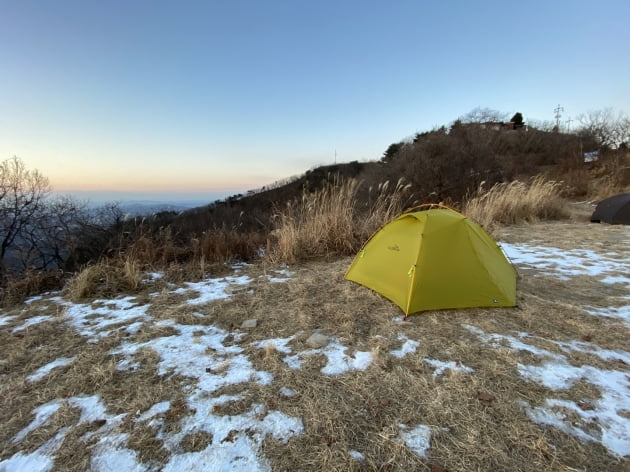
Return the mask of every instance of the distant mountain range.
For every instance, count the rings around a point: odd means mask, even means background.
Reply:
[[[111,203],[117,204],[123,212],[132,217],[150,215],[162,212],[173,212],[178,213],[193,208],[205,206],[224,198],[238,191],[196,192],[177,192],[169,193],[149,192],[145,193],[135,192],[112,192],[90,191],[60,191],[53,194],[60,195],[68,195],[86,203],[91,208],[98,208]]]
[[[119,206],[122,211],[129,216],[137,216],[150,215],[162,212],[172,212],[179,213],[188,209],[203,206],[209,204],[210,202],[206,200],[201,200],[179,201],[171,203],[162,201],[140,200],[131,200],[119,202]]]

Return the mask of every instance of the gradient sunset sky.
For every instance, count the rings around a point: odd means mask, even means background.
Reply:
[[[610,107],[619,112],[630,113],[630,49],[628,45],[629,1],[376,1],[131,1],[0,1],[0,159],[19,156],[29,168],[38,168],[58,191],[83,190],[153,192],[219,192],[232,193],[257,187],[303,172],[316,165],[338,162],[378,159],[390,143],[452,121],[478,106],[523,114],[526,120],[553,120],[555,106],[563,106],[563,121],[591,110]]]

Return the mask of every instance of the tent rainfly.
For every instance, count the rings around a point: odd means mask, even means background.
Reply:
[[[371,237],[356,256],[346,274],[345,278],[365,286],[379,293],[399,306],[406,315],[427,310],[480,307],[510,307],[516,305],[516,272],[494,240],[477,224],[455,211],[443,207],[427,210],[405,213],[384,226]]]
[[[624,194],[619,194],[602,200],[597,206],[591,217],[591,222],[603,222],[611,224],[625,224],[630,225],[630,193],[626,193]]]

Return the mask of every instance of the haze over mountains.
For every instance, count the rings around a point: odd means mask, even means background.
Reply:
[[[240,189],[231,190],[200,192],[134,192],[112,191],[60,191],[55,193],[61,195],[70,195],[82,201],[87,201],[90,207],[98,207],[108,203],[117,203],[124,212],[132,216],[147,215],[163,211],[173,211],[177,212],[196,207],[202,206],[240,192]]]

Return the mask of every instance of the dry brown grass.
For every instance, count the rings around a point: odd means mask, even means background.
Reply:
[[[560,177],[563,182],[563,196],[572,199],[600,200],[617,194],[630,192],[630,153],[617,153],[610,155],[604,155],[602,159],[593,163],[581,164],[577,166],[571,166],[565,169],[556,169],[562,172]]]
[[[276,228],[267,247],[266,260],[275,263],[293,263],[297,261],[350,254],[356,251],[371,234],[402,211],[409,187],[400,180],[393,189],[389,189],[389,182],[379,185],[375,192],[374,200],[370,199],[366,210],[360,211],[358,207],[357,195],[361,182],[352,179],[344,181],[336,180],[323,186],[320,190],[313,192],[304,192],[300,200],[290,202],[278,212]]]
[[[596,200],[600,200],[620,193],[626,193],[630,192],[630,152],[624,155],[608,160],[603,163],[594,171],[591,179],[589,179],[588,190],[589,197]]]
[[[114,255],[88,265],[68,279],[64,291],[67,297],[74,302],[89,298],[104,297],[112,297],[122,293],[139,293],[145,286],[146,272],[160,272],[163,276],[158,285],[150,284],[154,289],[170,282],[177,283],[200,280],[211,274],[216,275],[229,271],[229,262],[254,259],[265,243],[265,237],[254,233],[239,234],[236,230],[208,230],[199,238],[192,238],[186,246],[176,244],[169,231],[165,230],[153,239],[142,235],[127,248]],[[6,297],[7,301],[22,301],[25,297]]]
[[[69,300],[76,302],[89,298],[104,297],[113,297],[122,293],[136,293],[141,287],[141,274],[137,262],[130,258],[124,258],[119,264],[111,260],[105,260],[89,265],[73,276],[68,280],[64,292]]]
[[[51,271],[49,272],[28,272],[18,277],[8,277],[3,281],[0,290],[0,306],[10,307],[20,304],[29,297],[53,290],[58,290],[63,286],[64,274],[59,271]]]
[[[624,286],[606,285],[587,277],[565,281],[538,274],[536,269],[522,272],[519,284],[519,308],[457,310],[425,313],[398,323],[399,309],[375,293],[342,279],[350,260],[312,261],[291,268],[296,274],[286,283],[269,283],[264,276],[273,274],[274,264],[257,264],[243,269],[254,281],[245,289],[237,290],[232,298],[193,308],[183,304],[184,296],[164,292],[152,298],[145,294],[156,287],[140,285],[137,301],[150,300],[154,320],[171,319],[184,324],[216,325],[236,334],[243,319],[256,318],[260,322],[239,344],[256,369],[272,373],[275,380],[269,385],[253,383],[230,385],[212,394],[239,394],[241,399],[218,406],[213,415],[232,415],[248,411],[254,402],[303,420],[306,433],[282,444],[268,436],[260,452],[270,460],[273,470],[334,471],[433,471],[439,466],[451,471],[626,471],[627,463],[610,455],[601,445],[582,442],[554,428],[533,424],[517,401],[524,400],[537,407],[549,396],[589,403],[599,397],[599,391],[586,382],[577,382],[570,390],[554,392],[520,377],[517,364],[537,364],[541,360],[526,352],[490,347],[461,326],[468,323],[490,333],[513,334],[524,331],[538,337],[527,342],[556,353],[561,353],[550,340],[571,342],[588,338],[602,348],[627,350],[628,328],[618,320],[589,316],[583,312],[582,305],[606,305],[628,294]],[[164,415],[167,431],[177,431],[181,421],[190,415],[182,390],[191,379],[157,374],[158,354],[149,348],[135,356],[140,365],[134,373],[115,370],[118,358],[109,353],[125,339],[137,342],[174,335],[174,329],[147,324],[133,337],[117,332],[95,344],[88,343],[63,321],[57,304],[43,300],[4,312],[17,318],[0,332],[0,400],[0,461],[20,450],[32,451],[62,427],[77,424],[78,410],[64,407],[57,412],[49,425],[38,429],[17,446],[9,440],[32,420],[32,409],[49,401],[79,394],[100,394],[111,414],[125,413],[129,416],[120,429],[130,436],[125,446],[137,451],[143,464],[164,465],[169,455],[158,436],[158,428],[133,423],[133,419],[159,401],[171,400],[171,409]],[[347,353],[371,352],[375,359],[366,371],[351,371],[335,378],[320,373],[327,360],[321,355],[306,356],[301,370],[290,370],[283,361],[284,354],[271,347],[255,348],[251,342],[297,335],[289,344],[294,352],[306,350],[305,340],[316,329],[339,339],[348,349]],[[528,242],[535,239],[557,247],[575,248],[581,245],[606,253],[625,236],[624,228],[601,225],[546,223],[502,228],[503,239],[510,242]],[[90,448],[80,437],[95,425],[73,429],[58,452],[55,471],[89,470]],[[426,424],[436,428],[427,460],[414,455],[399,439],[400,424]],[[28,383],[24,377],[59,356],[78,356],[71,366],[56,369],[39,383]],[[575,352],[568,355],[569,363],[628,371],[628,366]],[[473,374],[451,372],[436,377],[426,359],[460,362],[474,369]],[[21,336],[11,334],[11,326],[52,309],[56,321],[30,327]],[[182,438],[182,452],[201,450],[213,439],[201,431]],[[401,347],[400,333],[421,343],[416,352],[399,359],[389,353]],[[280,387],[290,387],[297,395],[289,398],[278,395]],[[360,462],[347,455],[350,450],[360,451],[366,458]]]
[[[518,181],[497,184],[486,191],[481,185],[477,193],[466,201],[464,207],[464,214],[487,228],[500,224],[513,224],[528,221],[561,219],[567,216],[564,203],[560,196],[561,188],[561,183],[547,180],[541,176],[537,176],[529,184]]]

